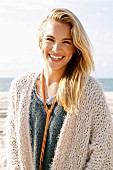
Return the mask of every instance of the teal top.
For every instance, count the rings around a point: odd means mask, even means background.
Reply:
[[[46,113],[44,109],[44,106],[42,98],[37,94],[36,89],[35,87],[32,93],[30,107],[30,115],[29,119],[31,136],[31,143],[33,156],[35,168],[35,170],[38,170],[39,168],[39,164],[41,149],[42,142],[44,131],[46,119]],[[54,156],[54,153],[60,131],[61,128],[66,114],[63,107],[58,105],[58,103],[56,102],[51,115],[49,124],[47,137],[46,142],[46,143],[42,168],[44,170],[49,170],[50,168],[51,163]],[[46,101],[49,109],[54,98],[52,98]]]

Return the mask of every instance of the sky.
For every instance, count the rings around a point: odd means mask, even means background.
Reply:
[[[78,17],[86,31],[92,44],[93,48],[93,56],[95,64],[95,71],[91,74],[95,77],[109,78],[113,78],[113,18],[112,20],[113,12],[113,0],[93,0],[95,1],[89,0],[0,0],[0,77],[15,77],[19,75],[24,74],[31,72],[37,71],[38,69],[42,68],[43,64],[43,59],[39,48],[38,47],[37,39],[38,31],[38,26],[40,22],[48,13],[51,9],[59,7],[67,8],[73,12]]]

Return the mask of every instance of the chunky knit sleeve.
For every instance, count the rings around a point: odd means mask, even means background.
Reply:
[[[9,99],[9,103],[8,110],[6,127],[7,125],[6,130],[7,128],[6,133],[6,147],[7,163],[7,170],[20,170],[19,165],[19,160],[18,156],[17,143],[16,135],[15,122],[16,124],[15,119],[15,113],[16,97],[16,84],[13,82],[12,82],[10,90]]]
[[[89,154],[87,162],[85,167],[84,170],[113,170],[113,125],[112,118],[109,112],[103,92],[100,86],[95,80],[91,79],[90,85],[93,87],[87,89],[91,90],[86,92],[89,93],[90,98],[89,105],[91,108],[93,114],[92,115],[91,135],[90,140],[89,151],[88,155]]]

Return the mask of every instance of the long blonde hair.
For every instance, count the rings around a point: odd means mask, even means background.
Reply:
[[[70,11],[66,9],[62,8],[57,8],[59,9],[53,9],[46,18],[42,21],[40,26],[39,29],[39,47],[41,48],[42,37],[43,37],[46,24],[47,24],[47,22],[52,20],[57,21],[64,23],[70,24],[71,26],[71,33],[73,41],[74,46],[76,47],[76,51],[74,52],[72,57],[68,64],[64,75],[61,80],[59,84],[59,87],[57,93],[57,100],[60,105],[62,105],[67,112],[75,112],[77,113],[80,101],[80,98],[84,87],[83,84],[83,78],[84,76],[88,78],[91,72],[94,68],[94,62],[92,57],[91,48],[91,43],[90,43],[87,35],[81,23],[77,17]]]

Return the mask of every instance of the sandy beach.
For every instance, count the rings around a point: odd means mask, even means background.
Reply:
[[[5,165],[5,155],[6,157],[5,150],[5,142],[4,144],[5,136],[5,122],[7,114],[8,98],[8,92],[0,92],[0,170],[4,170],[6,169],[4,163]],[[113,116],[113,92],[104,92],[106,98],[110,111],[112,114]]]
[[[5,139],[5,122],[7,114],[8,99],[8,92],[0,92],[0,170],[4,170],[6,169],[4,163],[5,165],[5,154],[6,156],[5,151],[5,141],[4,143]]]

